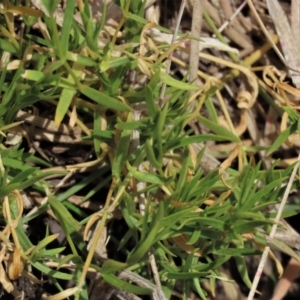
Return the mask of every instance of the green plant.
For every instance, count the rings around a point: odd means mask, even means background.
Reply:
[[[125,26],[123,45],[117,45],[117,32],[99,48],[98,37],[104,27],[104,21],[98,23],[91,20],[88,1],[84,1],[79,9],[82,20],[81,26],[73,20],[76,1],[67,1],[62,30],[53,15],[58,1],[43,1],[48,13],[40,23],[41,37],[30,33],[30,26],[37,20],[35,12],[27,7],[16,8],[6,1],[1,9],[0,48],[2,53],[0,87],[0,129],[2,133],[12,132],[23,135],[30,143],[34,136],[29,137],[16,120],[19,111],[38,105],[55,108],[54,122],[58,126],[66,125],[71,136],[74,124],[82,131],[79,141],[93,147],[96,157],[95,161],[69,166],[63,171],[47,170],[52,164],[22,149],[20,143],[9,149],[4,145],[5,135],[0,135],[1,178],[0,195],[7,227],[6,246],[11,257],[22,261],[22,265],[11,264],[10,279],[16,279],[28,263],[49,277],[60,292],[58,300],[73,295],[78,299],[88,299],[87,275],[91,268],[102,275],[105,281],[116,287],[137,294],[151,294],[152,288],[138,286],[120,279],[116,274],[126,269],[144,275],[150,254],[154,255],[161,284],[166,297],[170,298],[177,282],[182,282],[182,294],[186,300],[191,288],[203,299],[207,299],[207,293],[200,283],[208,280],[213,291],[218,279],[224,279],[218,268],[233,257],[245,285],[251,286],[245,260],[245,256],[261,254],[261,248],[252,245],[266,244],[259,229],[268,233],[273,222],[274,214],[265,208],[279,202],[284,190],[283,183],[291,173],[291,167],[282,170],[276,168],[275,162],[269,170],[262,170],[260,163],[248,158],[262,149],[256,146],[246,147],[231,128],[224,128],[218,121],[219,111],[210,98],[222,89],[222,82],[210,80],[202,87],[197,87],[182,79],[176,79],[165,73],[164,60],[172,50],[170,45],[157,45],[149,43],[149,47],[141,43],[141,33],[149,23],[143,17],[145,1],[118,1],[123,13],[118,28]],[[116,248],[126,254],[126,261],[106,259],[99,264],[95,256],[98,241],[118,209],[129,228]],[[66,247],[48,248],[57,236],[45,232],[45,238],[34,246],[23,230],[23,225],[44,213],[51,208],[66,237],[69,253],[61,255]],[[219,168],[206,167],[205,149],[194,147],[208,141],[235,143],[234,150]],[[104,190],[103,209],[89,216],[81,207],[68,202],[68,198],[92,184],[93,188],[82,198],[82,204]],[[86,177],[64,191],[55,190],[46,177],[64,175],[86,169]],[[37,191],[48,198],[31,214],[24,218],[21,191],[29,188]],[[298,130],[299,117],[286,109],[293,123],[278,139],[268,151],[276,150],[291,133]],[[21,13],[26,24],[24,37],[16,36],[13,31],[12,12]],[[100,221],[89,252],[80,229],[84,225],[86,233],[96,221]],[[145,83],[133,89],[126,81],[126,73],[135,72],[146,77]],[[195,134],[189,126],[195,120],[208,131],[204,134]],[[64,291],[58,279],[75,280],[75,287]],[[163,84],[167,85],[164,105],[158,105]],[[239,170],[228,168],[237,157]],[[286,216],[298,213],[295,208],[286,212]],[[199,93],[199,99],[194,101],[191,92]],[[14,247],[9,244],[10,233],[13,237]],[[92,127],[85,124],[85,120],[92,120]],[[48,266],[50,261],[54,262],[55,269]],[[63,266],[73,273],[59,270]]]

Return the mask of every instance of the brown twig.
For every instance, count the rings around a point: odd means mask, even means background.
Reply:
[[[204,6],[204,2],[202,1],[194,0],[193,3],[193,8],[192,23],[191,34],[193,37],[200,38],[201,29],[202,17],[203,10]],[[190,64],[190,68],[189,81],[193,81],[197,78],[198,74],[198,70],[199,56],[200,46],[198,41],[193,39],[192,41],[191,39],[190,50],[190,58],[189,62]]]

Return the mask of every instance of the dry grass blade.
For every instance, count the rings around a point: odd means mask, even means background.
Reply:
[[[285,14],[278,1],[271,0],[267,0],[268,9],[271,16],[275,25],[281,44],[284,54],[286,60],[289,66],[291,66],[293,69],[300,70],[300,58],[298,54],[299,45],[299,41],[298,34],[295,27],[298,26],[299,19],[299,4],[296,3],[296,1],[291,1],[293,2],[292,11],[292,19],[293,31],[290,26],[287,18]],[[300,88],[300,75],[294,71],[290,70],[291,77],[294,84],[297,88]],[[293,10],[294,6],[298,6],[295,11]],[[294,35],[295,32],[297,32],[295,36]]]

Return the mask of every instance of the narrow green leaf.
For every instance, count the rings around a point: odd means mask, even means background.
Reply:
[[[202,87],[197,86],[177,80],[163,72],[161,72],[160,75],[162,81],[168,85],[176,88],[181,90],[194,91],[201,90],[202,88]]]
[[[101,141],[104,137],[106,139],[112,139],[114,135],[114,132],[111,130],[105,130],[93,129],[92,132],[93,133],[92,136],[93,138],[99,140],[97,141]],[[100,126],[101,122],[101,117],[95,113],[94,114],[94,120],[97,122],[94,122],[94,129],[97,125],[97,129],[98,128],[97,124],[99,123]],[[83,137],[82,140],[85,140]]]
[[[294,124],[290,126],[281,133],[275,141],[270,148],[267,153],[267,155],[269,155],[278,149],[286,140],[292,133],[296,132],[297,128],[297,123],[294,123]]]
[[[95,185],[93,189],[92,189],[83,197],[82,202],[83,202],[94,197],[95,194],[106,186],[111,182],[111,174],[104,179],[100,181],[97,185]],[[67,203],[69,203],[68,201]]]
[[[195,278],[200,278],[208,275],[210,273],[208,272],[179,272],[177,273],[167,273],[167,275],[168,279],[185,280],[189,280]]]
[[[76,89],[63,89],[63,90],[59,99],[58,104],[56,108],[54,121],[56,126],[58,127],[61,123],[67,112],[72,102],[73,98],[76,93]],[[84,66],[76,62],[74,62],[72,67],[73,77],[70,73],[68,76],[68,81],[72,82],[73,81],[74,82],[73,76],[75,76],[78,78],[80,78],[82,71],[84,68]]]
[[[283,105],[282,109],[287,113],[289,117],[293,122],[297,122],[299,120],[299,116],[295,110],[293,108],[286,106],[284,107]]]
[[[97,41],[99,38],[100,33],[104,27],[105,23],[107,19],[107,12],[108,6],[107,8],[107,3],[105,0],[103,3],[102,11],[101,9],[101,14],[102,14],[100,22],[97,27],[95,31],[94,32],[94,36],[93,36],[95,41]],[[89,6],[88,4],[88,8],[89,10]],[[97,44],[98,46],[98,41]]]
[[[235,256],[234,258],[236,262],[237,268],[243,281],[249,289],[251,289],[252,283],[250,279],[248,274],[247,265],[246,265],[244,257],[239,256]]]
[[[46,237],[41,241],[38,244],[33,250],[31,253],[31,258],[34,260],[36,260],[39,256],[40,258],[39,254],[40,250],[42,252],[48,244],[57,239],[58,235],[59,234],[55,234]]]
[[[191,222],[196,221],[202,226],[210,226],[219,230],[223,231],[226,229],[226,225],[224,221],[219,220],[211,218],[203,217],[198,217],[196,218],[191,218],[183,222],[182,223],[180,227],[181,227],[186,224]]]
[[[78,223],[69,212],[64,205],[55,198],[52,196],[51,195],[48,199],[48,202],[54,213],[59,219],[60,221],[60,225],[67,224],[72,228],[77,231],[79,231],[79,225]]]
[[[153,145],[151,143],[149,139],[147,139],[145,143],[145,147],[146,153],[147,158],[152,166],[158,170],[161,170],[162,166],[157,160],[153,149]]]
[[[144,215],[142,221],[141,230],[140,241],[142,241],[146,239],[147,235],[149,232],[149,228],[152,224],[153,225],[153,219],[151,224],[150,222],[150,226],[149,226],[150,212],[150,201],[147,201],[146,206],[144,210]]]
[[[81,93],[83,94],[92,100],[106,108],[112,109],[118,111],[129,111],[131,110],[127,105],[122,102],[115,99],[107,95],[88,86],[81,86],[80,89]]]
[[[157,234],[161,226],[164,213],[163,203],[161,203],[156,213],[148,233],[145,239],[140,241],[133,250],[128,256],[126,262],[130,265],[131,265],[140,261],[149,250],[153,243],[157,237]]]
[[[62,93],[57,105],[55,113],[55,117],[54,121],[57,127],[60,125],[68,110],[73,98],[76,93],[76,90],[70,89],[63,89]]]
[[[211,121],[212,121],[216,124],[219,125],[218,115],[216,111],[215,106],[212,101],[211,98],[213,97],[209,96],[207,98],[206,96],[205,102],[205,106],[208,112],[209,117]]]
[[[34,168],[30,167],[29,168],[23,171],[14,177],[10,182],[10,184],[20,183],[24,181],[24,180],[28,178],[32,175],[33,175],[33,177],[35,172],[39,172],[39,173],[41,172],[36,169],[38,168]]]
[[[203,289],[200,284],[200,282],[198,278],[193,278],[193,284],[194,288],[197,292],[202,300],[208,300],[206,296],[207,296],[207,294]]]
[[[7,90],[2,97],[1,106],[0,105],[1,110],[0,112],[0,116],[3,116],[7,111],[8,107],[6,105],[10,103],[11,103],[12,98],[15,101],[18,96],[18,94],[16,94],[17,87],[20,79],[22,76],[24,69],[22,64],[17,71],[15,73],[12,80],[10,80]],[[3,72],[4,74],[7,72]],[[1,79],[2,81],[2,76]]]
[[[154,140],[153,144],[155,147],[153,148],[157,151],[156,156],[159,163],[163,162],[162,161],[163,155],[163,139],[162,134],[163,136],[163,131],[166,125],[166,118],[169,108],[169,102],[167,102],[164,106],[162,110],[158,114],[158,119],[153,131],[153,140]]]
[[[154,116],[155,115],[157,110],[156,111],[155,100],[154,94],[153,92],[149,86],[146,86],[145,89],[145,99],[149,113],[150,116]]]
[[[74,276],[73,274],[63,273],[54,269],[51,269],[44,264],[37,261],[36,262],[32,261],[30,261],[32,265],[43,273],[51,278],[55,278],[65,280],[74,280]]]
[[[79,257],[73,254],[68,254],[70,255],[67,255],[60,260],[58,265],[57,268],[57,269],[61,269],[59,268],[66,263],[68,263],[72,260],[74,260]]]
[[[255,220],[251,221],[239,221],[234,224],[232,228],[232,229],[235,233],[240,234],[248,232],[256,228],[269,224],[269,225],[274,223],[273,221],[269,220]]]
[[[26,37],[30,40],[38,44],[42,44],[40,45],[45,46],[51,49],[53,49],[53,43],[52,45],[51,41],[46,40],[40,37],[30,34],[26,34]]]
[[[44,249],[42,257],[45,258],[53,258],[54,256],[58,256],[57,255],[62,253],[66,248],[67,247],[60,247],[60,248],[45,250]]]
[[[105,46],[103,50],[103,57],[99,67],[100,68],[100,72],[106,72],[109,67],[109,60],[110,60],[113,49],[113,46],[111,42],[108,42]]]
[[[131,133],[132,135],[132,130],[123,130],[121,134],[120,140],[117,146],[117,149],[115,157],[112,166],[112,174],[117,178],[121,177],[122,169],[123,169],[128,155],[130,143]],[[130,113],[127,120],[128,121],[132,120],[132,114]]]
[[[143,118],[142,120],[136,121],[121,122],[116,124],[115,127],[116,128],[122,130],[129,130],[127,129],[134,130],[140,130],[144,128],[146,128],[153,125],[152,121],[148,118]]]
[[[188,245],[192,245],[196,243],[199,239],[201,235],[201,230],[197,229],[195,230],[194,230],[192,234],[187,243]]]
[[[283,113],[284,112],[282,108],[278,106],[279,105],[275,103],[274,98],[270,96],[270,95],[265,89],[260,86],[259,87],[259,93],[261,97],[262,95],[263,100],[267,103],[278,116],[282,117]]]
[[[5,95],[4,89],[5,87],[4,83],[5,81],[8,70],[7,71],[6,65],[1,72],[0,79],[0,94],[4,94]],[[1,105],[0,106],[0,107],[4,104],[3,100],[4,96],[3,96]],[[0,45],[1,43],[1,38],[0,40]],[[4,54],[3,56],[2,60],[4,58]],[[3,63],[4,65],[4,62]],[[4,112],[4,109],[3,110]]]
[[[114,95],[117,94],[121,87],[120,86],[122,83],[125,75],[127,71],[130,67],[121,66],[117,66],[119,67],[115,68],[113,73],[111,74],[110,79],[111,84],[110,87],[109,92],[110,90],[110,94]],[[111,67],[111,61],[109,61],[109,67]],[[126,97],[123,98],[127,99]]]
[[[18,49],[16,49],[14,45],[10,42],[6,40],[2,39],[0,39],[0,49],[4,51],[6,51],[12,54],[16,54],[15,55],[18,53]]]
[[[109,259],[105,261],[102,266],[101,271],[102,275],[103,273],[107,274],[117,272],[126,269],[128,266],[128,264],[113,260],[114,259]]]
[[[61,59],[65,59],[69,46],[69,38],[72,27],[74,12],[75,7],[76,3],[76,0],[70,0],[66,1],[66,6],[64,10],[63,26],[62,26],[60,38],[60,45],[62,52],[63,57],[61,57]]]
[[[257,175],[260,167],[260,163],[258,163],[258,165],[254,168],[250,165],[246,166],[246,167],[240,178],[241,178],[241,189],[240,196],[238,199],[238,206],[241,207],[254,195],[258,185]]]
[[[127,160],[126,165],[132,176],[142,182],[146,182],[156,184],[164,184],[164,182],[161,178],[160,176],[146,172],[141,172],[137,171],[137,169],[131,166]]]
[[[97,62],[88,57],[86,57],[82,55],[69,51],[68,51],[66,55],[66,59],[70,61],[77,62],[82,65],[86,66],[87,67],[97,67]]]
[[[248,210],[253,207],[254,207],[255,202],[257,202],[257,199],[262,199],[270,194],[274,188],[279,187],[283,181],[287,179],[288,178],[284,177],[277,180],[275,180],[262,188],[249,199],[248,199],[246,204],[243,207],[243,209]]]
[[[82,238],[79,233],[79,229],[75,230],[72,226],[75,226],[76,222],[75,219],[73,219],[71,214],[69,212],[69,215],[65,217],[62,216],[65,214],[61,214],[56,211],[51,207],[57,219],[65,234],[66,238],[67,241],[70,247],[73,254],[77,257],[78,256],[77,247],[85,256],[86,250],[86,244],[82,242]],[[62,202],[56,202],[60,204],[60,206],[63,206]],[[77,227],[79,227],[79,225],[77,222]],[[71,227],[70,223],[73,223]],[[66,208],[64,210],[68,211]],[[54,198],[53,196],[50,197]],[[77,248],[75,246],[76,244]]]
[[[74,83],[67,80],[67,78],[61,78],[61,74],[57,74],[53,76],[47,76],[42,72],[34,70],[26,70],[21,74],[22,78],[23,78],[37,82],[42,82],[46,83],[46,82],[50,85],[57,87],[75,89],[75,87]],[[59,77],[59,82],[58,80]]]
[[[226,256],[224,255],[218,257],[217,256],[215,260],[205,264],[200,263],[193,268],[198,271],[208,271],[213,270],[217,268],[222,265],[232,257],[230,256]]]
[[[193,213],[193,207],[188,207],[183,209],[182,209],[178,211],[166,216],[163,221],[163,227],[166,227],[168,223],[169,224],[175,224],[179,220],[183,221],[186,220],[186,216],[193,217],[198,215],[195,213]]]
[[[48,12],[50,16],[54,16],[53,15],[56,9],[59,2],[59,0],[42,0],[43,5],[44,5]]]
[[[40,180],[50,175],[57,175],[58,173],[62,174],[66,174],[69,172],[65,171],[49,171],[51,172],[47,172],[36,175],[29,179],[24,182],[20,183],[8,184],[0,190],[0,198],[6,195],[11,192],[15,189],[17,189],[21,190],[27,188]]]
[[[262,214],[255,212],[254,212],[247,210],[243,210],[245,209],[236,211],[232,214],[231,215],[231,220],[234,224],[235,221],[247,219],[254,220],[259,220],[263,221],[266,220],[264,216]],[[259,199],[261,198],[257,198],[255,199]]]
[[[190,155],[189,150],[187,147],[184,150],[182,160],[182,166],[180,172],[178,181],[176,187],[175,193],[178,192],[178,193],[183,189],[185,184],[186,184],[187,178],[187,173],[190,162],[189,155]]]
[[[99,137],[99,133],[101,133],[101,128],[102,124],[101,119],[102,119],[101,115],[99,111],[99,107],[98,105],[94,112],[94,124],[93,137],[93,141],[95,153],[97,157],[99,157],[101,149],[100,145],[101,143]]]
[[[94,36],[94,23],[92,19],[93,18],[86,18],[85,22],[84,23],[86,33],[85,37],[87,46],[93,51],[96,53],[98,52],[98,39],[94,39],[93,34]]]
[[[198,118],[199,122],[205,126],[217,135],[227,138],[227,140],[233,142],[238,143],[242,142],[241,141],[238,136],[235,135],[225,128],[201,116],[198,116]]]
[[[141,295],[148,295],[152,294],[153,291],[151,289],[139,287],[126,282],[120,279],[116,276],[112,274],[102,273],[104,274],[101,274],[106,282],[107,282],[118,289],[120,289],[134,294]]]
[[[57,196],[57,201],[63,201],[67,199],[78,192],[86,187],[97,178],[101,178],[102,175],[109,171],[109,166],[107,165],[100,169],[93,172],[75,185],[70,188],[66,191]]]

